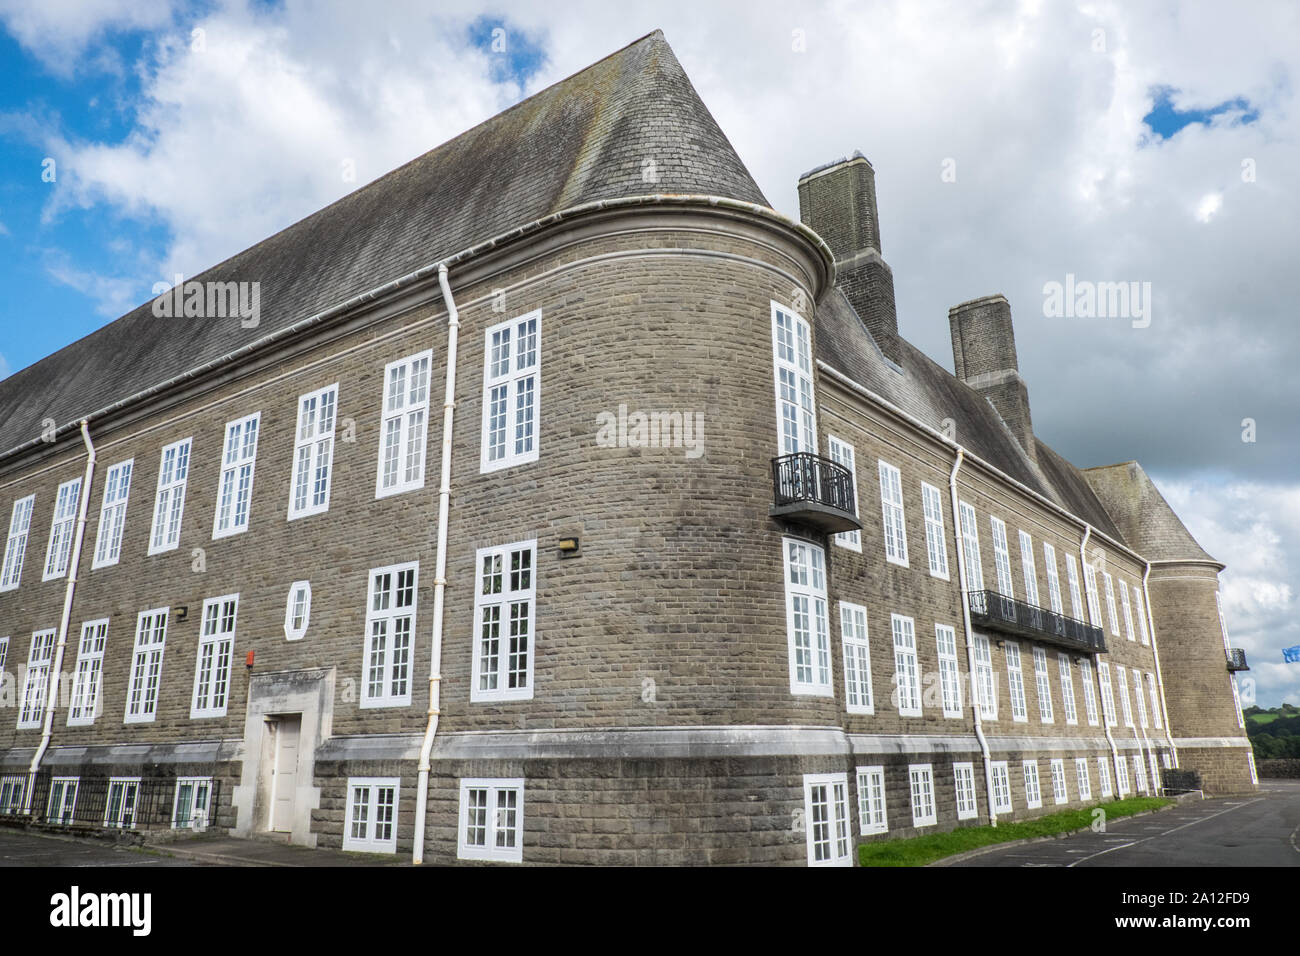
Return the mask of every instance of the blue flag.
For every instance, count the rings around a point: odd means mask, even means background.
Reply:
[[[1283,654],[1284,662],[1291,663],[1300,663],[1300,644],[1289,648],[1284,648],[1282,652]]]

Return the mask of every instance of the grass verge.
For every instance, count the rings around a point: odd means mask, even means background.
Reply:
[[[1166,798],[1135,797],[1099,804],[1095,807],[1058,812],[1030,820],[990,826],[974,827],[904,839],[862,844],[858,848],[860,866],[923,866],[945,857],[986,846],[1029,838],[1053,836],[1087,828],[1092,825],[1097,807],[1105,811],[1108,821],[1164,807],[1174,802]]]

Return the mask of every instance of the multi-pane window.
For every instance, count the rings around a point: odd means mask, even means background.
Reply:
[[[1050,771],[1054,802],[1059,805],[1068,802],[1068,791],[1064,761],[1062,758],[1053,758],[1050,763]]]
[[[913,618],[892,614],[891,618],[895,663],[895,680],[899,715],[904,716],[918,716],[922,715],[920,678]]]
[[[1040,712],[1040,718],[1043,723],[1050,723],[1054,722],[1054,717],[1047,657],[1044,649],[1036,646],[1033,650],[1033,655],[1036,689]]]
[[[780,441],[780,450],[782,455],[817,451],[814,390],[810,327],[804,319],[772,302],[772,319],[776,399]]]
[[[0,777],[0,815],[21,813],[23,809],[23,801],[27,776],[12,775]]]
[[[1132,755],[1133,780],[1136,792],[1143,793],[1147,792],[1145,762],[1141,752]]]
[[[522,862],[523,807],[524,779],[462,779],[460,785],[460,807],[458,856],[463,859],[479,859],[506,862]]]
[[[832,695],[831,657],[827,615],[825,556],[821,547],[792,538],[784,538],[786,568],[785,583],[791,694]]]
[[[1117,725],[1117,719],[1109,664],[1103,661],[1098,663],[1098,671],[1103,710],[1105,715],[1106,724],[1113,727]]]
[[[857,778],[860,832],[863,836],[888,832],[883,767],[879,766],[857,767]]]
[[[46,812],[46,820],[49,824],[64,826],[70,825],[74,819],[75,807],[79,784],[79,777],[55,777],[51,780]]]
[[[1145,690],[1143,686],[1143,678],[1141,672],[1133,667],[1131,674],[1133,683],[1134,697],[1140,727],[1145,728],[1149,727],[1145,698]]]
[[[1147,686],[1149,694],[1152,717],[1156,729],[1162,729],[1163,725],[1161,712],[1160,699],[1154,674],[1148,672],[1146,675]]]
[[[1130,788],[1127,763],[1122,756],[1116,758],[1115,764],[1116,774],[1116,780],[1118,796],[1123,797],[1130,793]]]
[[[1008,598],[1014,598],[1014,591],[1005,522],[998,518],[990,516],[994,549],[997,584],[998,592]]]
[[[483,430],[481,456],[481,471],[486,472],[537,460],[539,452],[537,432],[540,390],[540,310],[486,329],[483,404]]]
[[[1119,636],[1118,618],[1113,579],[1109,572],[1102,571],[1110,630],[1114,636]]]
[[[338,383],[328,387],[299,397],[293,466],[290,487],[289,520],[327,511],[329,506],[332,462],[337,411]]]
[[[1066,552],[1067,578],[1071,601],[1071,615],[1074,619],[1083,620],[1083,602],[1080,587],[1078,568],[1078,563],[1073,554]]]
[[[426,351],[387,364],[384,373],[384,389],[376,489],[376,499],[424,487],[424,481],[432,351]]]
[[[1089,621],[1096,626],[1100,627],[1102,623],[1101,612],[1097,586],[1096,573],[1093,566],[1085,562],[1083,568],[1087,601],[1089,612]]]
[[[1109,758],[1102,756],[1096,758],[1098,770],[1099,788],[1100,795],[1104,798],[1113,797],[1113,790],[1111,780]]]
[[[1084,700],[1086,718],[1089,725],[1096,727],[1099,723],[1096,696],[1095,696],[1091,661],[1086,658],[1081,658],[1079,663]]]
[[[140,778],[115,778],[110,778],[109,791],[106,803],[104,823],[105,827],[129,829],[134,828],[136,820],[136,814],[140,783]]]
[[[962,717],[961,679],[956,647],[955,631],[953,627],[936,623],[936,640],[938,655],[940,683],[943,713],[945,717]]]
[[[162,450],[148,554],[152,555],[172,550],[178,547],[185,500],[192,444],[192,437],[164,446]]]
[[[1140,637],[1142,645],[1150,646],[1150,636],[1144,603],[1141,590],[1134,584],[1132,591],[1134,611],[1137,617]]]
[[[10,590],[19,587],[34,505],[35,495],[30,495],[15,502],[12,509],[2,567],[0,565],[0,591]]]
[[[939,488],[921,482],[923,510],[926,533],[927,551],[930,575],[949,580],[942,498]]]
[[[125,723],[152,722],[156,715],[169,609],[162,608],[139,612],[131,671],[128,683]]]
[[[1037,760],[1027,760],[1022,763],[1024,779],[1026,802],[1028,808],[1034,809],[1042,806]]]
[[[1235,673],[1229,673],[1228,676],[1230,688],[1232,693],[1239,727],[1245,728],[1244,717],[1241,706],[1239,690]],[[1225,651],[1231,650],[1230,640],[1226,626],[1226,619],[1223,612],[1220,592],[1216,591],[1216,607],[1218,612]]]
[[[841,602],[839,606],[843,653],[846,709],[849,713],[864,714],[874,714],[866,609],[859,605]]]
[[[828,446],[831,459],[848,470],[850,474],[850,480],[854,489],[854,504],[856,517],[858,505],[858,497],[855,461],[855,450],[852,445],[842,441],[834,436],[828,435]],[[833,539],[835,544],[860,553],[862,549],[860,529],[834,534]]]
[[[1248,751],[1247,754],[1250,772],[1253,784],[1258,785],[1259,780],[1256,765],[1252,751]],[[1168,759],[1166,754],[1166,760]]]
[[[260,418],[259,412],[226,424],[216,512],[214,519],[213,538],[217,539],[248,530]]]
[[[182,777],[177,778],[171,827],[175,829],[187,829],[202,830],[207,827],[210,817],[211,777]]]
[[[16,729],[27,729],[40,728],[42,721],[42,713],[46,703],[50,679],[50,673],[55,646],[56,629],[33,632],[21,700],[21,707]]]
[[[348,792],[343,845],[343,850],[381,853],[396,853],[396,820],[400,778],[350,777],[348,781]]]
[[[1070,657],[1066,654],[1058,654],[1059,673],[1062,693],[1062,700],[1067,725],[1077,725],[1077,711]]]
[[[411,698],[411,657],[416,614],[418,561],[371,570],[369,577],[361,705],[365,708],[409,705]]]
[[[993,790],[994,812],[999,813],[1008,813],[1012,811],[1012,802],[1007,761],[991,763],[990,770]]]
[[[203,610],[190,718],[222,717],[226,715],[230,684],[232,659],[237,617],[238,593],[205,600]]]
[[[1043,550],[1049,595],[1050,609],[1057,614],[1063,614],[1063,603],[1055,548],[1051,543],[1043,542]]]
[[[7,659],[10,637],[0,637],[0,679],[1,681]]]
[[[932,764],[909,765],[912,814],[914,827],[922,827],[937,824],[937,817]]]
[[[64,576],[67,572],[71,549],[76,515],[81,489],[81,477],[59,484],[57,492],[45,565],[42,580],[56,579]]]
[[[1011,641],[1007,641],[1004,647],[1006,660],[1012,716],[1015,722],[1027,722],[1027,704],[1022,671],[1020,649],[1018,643]]]
[[[984,590],[977,524],[974,508],[963,500],[959,504],[959,521],[966,568],[967,586],[970,591],[980,591]]]
[[[805,825],[808,865],[813,866],[851,866],[851,843],[847,791],[847,774],[804,774],[805,806]]]
[[[535,540],[477,551],[478,585],[475,601],[476,629],[471,690],[471,700],[480,701],[532,699],[533,693],[533,668],[535,653],[536,570],[536,544]]]
[[[287,640],[299,640],[303,638],[309,625],[311,604],[311,584],[306,580],[293,582],[290,588],[286,603],[286,612],[284,626],[284,632]]]
[[[1076,775],[1079,797],[1080,801],[1087,801],[1092,799],[1090,774],[1087,759],[1086,757],[1075,758]]]
[[[1025,600],[1031,605],[1040,606],[1039,592],[1038,587],[1034,554],[1031,536],[1021,529],[1018,533],[1022,560],[1022,573],[1025,589]]]
[[[1135,641],[1136,637],[1128,587],[1121,578],[1118,583],[1125,629],[1125,634],[1128,641]]]
[[[978,813],[973,764],[969,762],[953,763],[955,784],[957,819],[962,820],[974,818]]]
[[[883,461],[878,461],[878,469],[882,507],[884,540],[887,561],[908,567],[908,560],[903,499],[901,487],[901,476],[898,468]]]
[[[75,675],[67,721],[67,726],[82,726],[92,724],[101,711],[101,690],[103,662],[109,619],[100,619],[83,623],[80,640]]]
[[[1115,680],[1119,695],[1124,725],[1131,728],[1135,726],[1129,696],[1126,669],[1121,665],[1115,665]]]
[[[133,468],[133,459],[112,465],[107,471],[93,561],[92,569],[116,564],[119,559]]]
[[[975,660],[975,686],[981,717],[985,719],[997,719],[997,697],[989,637],[975,634],[972,646]]]

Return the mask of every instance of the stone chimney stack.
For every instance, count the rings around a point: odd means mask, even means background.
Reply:
[[[1027,388],[1019,373],[1010,305],[1004,295],[998,294],[961,303],[948,310],[956,376],[988,399],[1006,423],[1030,459],[1037,461]]]
[[[835,256],[836,284],[857,312],[883,353],[896,363],[900,363],[900,354],[892,272],[881,256],[879,227],[873,167],[859,151],[852,156],[823,166],[802,175],[798,184],[801,220],[827,242]]]

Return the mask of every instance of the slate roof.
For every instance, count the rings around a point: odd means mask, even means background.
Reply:
[[[505,111],[190,280],[261,282],[261,323],[255,331],[243,329],[237,319],[159,319],[148,303],[0,382],[0,458],[39,435],[43,418],[61,426],[221,357],[255,340],[487,239],[546,216],[590,202],[659,193],[716,196],[770,206],[694,88],[660,31],[656,31]],[[650,185],[642,178],[645,160],[653,160],[656,180]]]
[[[1152,561],[1172,561],[1185,560],[1218,562],[1198,544],[1142,467],[1135,461],[1086,469],[1082,473],[1113,517],[1130,546]]]

